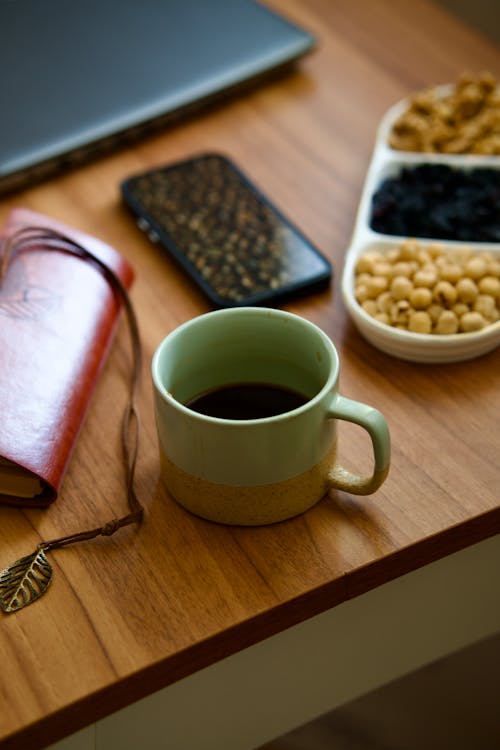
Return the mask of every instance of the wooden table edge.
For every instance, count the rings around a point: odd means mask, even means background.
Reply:
[[[178,681],[289,628],[413,571],[500,533],[500,506],[403,548],[392,554],[367,564],[324,585],[308,591],[272,610],[267,610],[191,646],[103,688],[28,726],[0,740],[0,750],[38,750],[63,738]]]

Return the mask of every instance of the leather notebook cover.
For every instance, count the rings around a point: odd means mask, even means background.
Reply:
[[[79,257],[35,244],[14,255],[0,284],[0,502],[22,506],[46,506],[56,498],[101,369],[108,353],[121,309],[121,301],[107,280],[97,268]],[[37,213],[23,209],[13,209],[0,236],[2,240],[24,226],[51,228],[63,233],[81,244],[114,271],[127,289],[134,277],[132,267],[116,250],[96,239]],[[39,480],[39,493],[31,492],[22,485]]]

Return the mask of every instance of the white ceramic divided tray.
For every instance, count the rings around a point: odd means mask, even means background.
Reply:
[[[476,332],[445,335],[415,333],[389,326],[371,317],[356,300],[354,294],[355,263],[361,254],[374,250],[386,251],[401,244],[406,237],[378,233],[370,228],[370,219],[373,195],[384,178],[396,175],[405,166],[414,166],[426,162],[438,163],[462,168],[493,167],[500,170],[500,156],[467,155],[455,155],[400,151],[389,147],[388,140],[394,123],[408,108],[411,99],[404,99],[389,109],[380,124],[372,157],[362,192],[351,243],[346,254],[342,278],[342,292],[345,303],[354,323],[362,335],[376,347],[391,355],[410,361],[433,363],[456,362],[471,359],[491,351],[500,345],[500,320]],[[426,245],[439,243],[443,248],[466,247],[475,252],[487,251],[500,257],[500,243],[451,242],[447,240],[418,238],[418,243],[424,249]],[[444,96],[452,87],[441,87],[437,90]]]

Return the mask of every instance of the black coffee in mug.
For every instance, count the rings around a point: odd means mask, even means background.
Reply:
[[[310,399],[301,393],[286,387],[271,384],[251,382],[247,383],[234,383],[220,386],[204,392],[194,397],[185,403],[187,407],[203,415],[225,419],[240,420],[252,420],[275,416],[295,409],[306,403]]]

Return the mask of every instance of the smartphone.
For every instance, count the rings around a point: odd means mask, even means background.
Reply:
[[[309,241],[260,191],[227,157],[219,154],[206,154],[134,176],[121,183],[123,201],[136,217],[138,226],[154,242],[158,243],[180,264],[216,307],[251,305],[272,306],[294,295],[316,291],[328,285],[332,275],[331,264]]]

